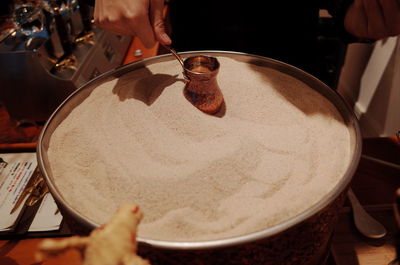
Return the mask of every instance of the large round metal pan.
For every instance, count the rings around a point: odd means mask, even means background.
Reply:
[[[275,236],[308,220],[320,214],[336,201],[343,197],[359,162],[361,151],[361,137],[357,120],[353,112],[343,100],[338,93],[311,75],[295,67],[272,59],[243,53],[219,51],[181,52],[182,57],[197,55],[207,55],[219,57],[229,57],[238,61],[263,67],[274,69],[300,80],[329,100],[338,110],[349,129],[351,137],[351,161],[344,175],[336,187],[329,192],[326,196],[315,205],[300,214],[274,226],[258,232],[232,238],[218,240],[195,242],[173,242],[153,240],[138,237],[139,242],[157,248],[171,250],[200,250],[231,247],[258,241]],[[82,227],[89,230],[96,228],[98,224],[81,215],[64,199],[54,181],[47,154],[50,139],[54,131],[73,109],[86,99],[95,88],[105,82],[116,78],[149,65],[176,59],[171,55],[161,55],[126,65],[101,75],[84,85],[69,96],[56,110],[48,120],[43,129],[40,136],[37,150],[39,167],[46,181],[50,191],[65,216],[72,219]],[[177,63],[177,71],[181,70]]]

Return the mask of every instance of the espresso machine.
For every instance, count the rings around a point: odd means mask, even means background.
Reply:
[[[93,8],[80,0],[50,0],[28,1],[14,0],[8,19],[2,19],[3,24],[0,39],[0,101],[6,108],[11,118],[18,121],[44,122],[64,99],[79,87],[98,75],[121,65],[131,41],[131,37],[113,35],[93,25]]]

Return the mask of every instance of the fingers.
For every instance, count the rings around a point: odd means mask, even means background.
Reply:
[[[157,40],[162,44],[166,45],[170,45],[171,44],[171,40],[169,36],[167,35],[164,20],[163,18],[164,0],[150,0],[150,18],[151,22],[154,32],[156,40]]]
[[[144,45],[149,48],[155,44],[155,39],[153,29],[150,22],[149,13],[150,4],[148,0],[96,0],[95,11],[94,13],[96,24],[105,30],[118,35],[127,35],[136,36],[141,39]]]
[[[380,0],[380,2],[384,16],[385,23],[387,31],[388,36],[394,36],[400,34],[400,1],[396,0]]]
[[[362,38],[367,38],[368,33],[367,26],[367,18],[365,13],[363,4],[363,0],[354,0],[354,1],[350,6],[347,11],[344,22],[344,25],[347,31],[357,37]]]
[[[378,39],[388,35],[388,33],[385,21],[383,10],[380,4],[380,0],[367,0],[363,2],[367,19],[367,31],[370,38]],[[385,1],[389,1],[387,0],[382,0]]]
[[[165,26],[163,18],[164,0],[97,0],[95,7],[95,21],[100,27],[112,33],[119,35],[128,35],[137,36],[147,48],[154,46],[156,40],[166,45],[171,44],[171,40],[165,30]]]
[[[155,38],[154,34],[153,29],[150,23],[150,19],[148,15],[144,16],[142,16],[132,23],[130,23],[135,25],[136,35],[136,36],[140,38],[143,44],[148,48],[150,48],[155,45]]]
[[[346,15],[344,23],[347,30],[354,35],[361,38],[379,39],[400,34],[400,0],[355,0],[353,4],[349,8]]]

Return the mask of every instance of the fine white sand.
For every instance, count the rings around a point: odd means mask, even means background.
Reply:
[[[218,81],[225,99],[226,113],[218,117],[205,114],[191,105],[183,96],[184,84],[179,64],[174,60],[148,66],[101,85],[62,122],[51,137],[48,155],[56,186],[71,206],[84,215],[100,224],[107,221],[119,205],[126,202],[133,202],[140,205],[145,216],[139,231],[139,236],[153,239],[177,241],[209,240],[228,237],[261,230],[279,223],[302,212],[316,203],[335,187],[348,166],[350,158],[350,138],[348,129],[335,108],[329,101],[300,81],[278,71],[221,57],[219,61],[221,65]]]

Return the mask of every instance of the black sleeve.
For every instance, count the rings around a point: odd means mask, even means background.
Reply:
[[[6,16],[6,15],[10,14],[12,6],[12,0],[1,0],[0,3],[0,16],[4,16],[4,20]],[[2,17],[0,17],[0,24],[2,24],[4,22]]]
[[[79,0],[79,2],[82,2],[93,7],[94,7],[95,3],[95,0]]]

